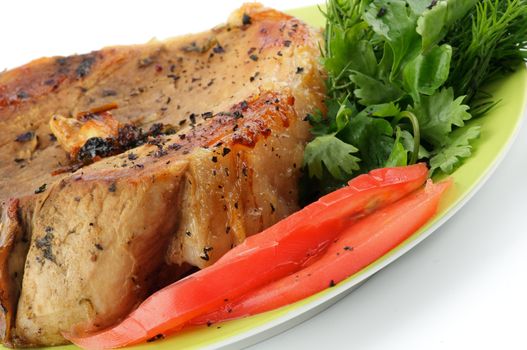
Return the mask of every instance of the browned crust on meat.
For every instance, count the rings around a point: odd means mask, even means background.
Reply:
[[[49,119],[55,114],[70,116],[113,102],[119,107],[111,112],[120,123],[132,123],[147,128],[154,122],[169,123],[178,127],[188,126],[190,114],[198,115],[198,123],[203,113],[224,111],[229,106],[220,101],[239,100],[258,91],[259,84],[264,84],[260,77],[275,73],[268,70],[271,65],[278,75],[286,73],[281,67],[283,60],[293,61],[299,47],[317,46],[313,42],[313,31],[302,22],[275,10],[266,9],[250,4],[241,9],[251,18],[251,24],[245,25],[241,22],[242,14],[233,15],[229,23],[208,32],[160,42],[154,41],[144,45],[139,45],[107,48],[84,55],[38,59],[21,67],[0,74],[0,126],[5,132],[0,137],[0,159],[6,172],[21,180],[15,187],[11,179],[0,185],[0,200],[13,196],[29,194],[44,183],[55,181],[51,173],[70,164],[67,154],[50,138]],[[37,142],[35,147],[21,156],[21,149],[27,145],[15,141],[16,136],[26,132],[34,132]],[[211,95],[217,104],[206,104]],[[224,90],[240,92],[230,96]],[[0,168],[0,177],[5,175]],[[301,79],[301,75],[290,77]],[[249,91],[244,97],[242,91]]]
[[[195,148],[211,149],[219,157],[226,146],[232,147],[236,146],[252,148],[261,139],[269,136],[272,132],[286,128],[292,123],[297,122],[298,117],[294,109],[294,100],[292,96],[270,91],[263,91],[261,94],[254,96],[234,106],[228,111],[218,113],[209,117],[208,123],[198,123],[186,132],[182,132],[172,136],[159,137],[150,143],[119,155],[102,160],[88,167],[81,169],[62,181],[74,181],[100,179],[110,179],[126,177],[132,177],[140,173],[154,173],[168,161],[172,159],[187,158]],[[133,162],[129,158],[130,152],[135,155]]]

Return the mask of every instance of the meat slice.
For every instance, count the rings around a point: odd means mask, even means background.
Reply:
[[[309,136],[306,115],[322,108],[324,86],[319,64],[319,33],[296,19],[251,3],[236,11],[226,24],[204,33],[144,45],[109,48],[86,55],[42,59],[0,75],[0,259],[2,263],[0,273],[1,330],[4,344],[15,346],[36,346],[64,344],[61,333],[74,326],[96,331],[117,322],[160,285],[175,279],[191,266],[202,268],[211,264],[246,237],[263,229],[297,209],[297,185],[304,146]],[[82,151],[81,143],[112,144],[124,130],[153,130],[169,125],[171,133],[148,133],[131,149],[97,154],[93,164],[79,163],[73,158]],[[86,112],[98,115],[90,127],[77,123]]]
[[[6,201],[0,208],[0,284],[2,287],[0,291],[0,301],[3,317],[0,317],[0,335],[3,339],[10,333],[10,329],[15,327],[14,322],[18,300],[20,294],[25,261],[29,246],[28,230],[22,227],[19,215],[19,199]]]

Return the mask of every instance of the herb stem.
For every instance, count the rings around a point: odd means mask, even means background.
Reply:
[[[420,132],[419,123],[417,117],[411,112],[407,111],[403,111],[399,114],[399,118],[405,118],[409,119],[412,125],[413,131],[413,138],[414,142],[413,149],[411,157],[409,164],[413,164],[417,163],[420,144]]]

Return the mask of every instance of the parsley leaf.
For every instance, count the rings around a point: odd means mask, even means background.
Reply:
[[[467,127],[459,128],[450,135],[449,143],[444,146],[436,152],[430,160],[430,164],[431,168],[430,172],[433,173],[439,169],[443,172],[449,174],[461,163],[462,159],[470,157],[472,153],[472,148],[471,141],[472,141],[480,136],[480,126],[473,126],[471,127]]]
[[[304,157],[304,165],[307,165],[310,177],[316,177],[322,180],[324,172],[324,166],[334,178],[343,180],[349,177],[354,171],[359,169],[359,158],[352,155],[358,151],[355,147],[340,140],[333,134],[318,136],[306,146]]]
[[[466,105],[462,104],[463,96],[454,99],[454,93],[452,88],[443,88],[431,96],[421,96],[421,103],[410,109],[419,121],[421,137],[434,147],[441,147],[449,142],[449,135],[452,131],[454,126],[460,127],[464,125],[464,121],[470,119],[471,115],[466,111],[470,108]]]

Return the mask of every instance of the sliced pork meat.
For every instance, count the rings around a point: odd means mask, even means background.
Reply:
[[[319,33],[298,20],[282,13],[251,3],[236,11],[226,24],[207,32],[143,45],[108,48],[85,55],[41,59],[0,75],[0,276],[1,330],[4,344],[11,346],[40,346],[66,343],[61,333],[75,326],[94,331],[112,325],[126,315],[152,291],[184,274],[192,267],[203,268],[213,263],[232,247],[298,209],[297,186],[305,143],[309,138],[309,126],[305,116],[323,108],[324,82],[319,63]]]

